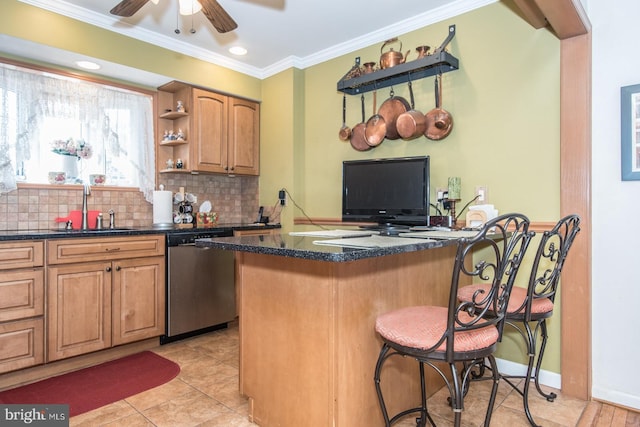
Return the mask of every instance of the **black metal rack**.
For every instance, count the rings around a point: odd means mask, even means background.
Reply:
[[[350,79],[351,69],[337,84],[337,90],[350,95],[358,94],[407,82],[439,74],[457,70],[459,67],[459,62],[457,58],[444,50],[448,43],[452,40],[455,35],[455,25],[449,25],[449,35],[438,48],[431,54],[423,58],[407,62],[388,68],[361,75]],[[358,56],[355,67],[360,67],[360,59]]]

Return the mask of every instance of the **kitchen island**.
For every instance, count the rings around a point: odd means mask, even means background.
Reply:
[[[405,306],[423,304],[446,305],[456,249],[455,241],[413,239],[409,245],[360,249],[318,245],[313,242],[318,238],[284,235],[272,235],[198,240],[195,245],[237,251],[240,330],[240,392],[249,398],[250,420],[261,426],[355,427],[383,425],[373,381],[374,366],[382,343],[373,329],[377,314]],[[386,363],[382,381],[388,409],[393,413],[419,403],[418,365],[414,360],[397,358]],[[441,387],[442,381],[428,369],[429,395]]]

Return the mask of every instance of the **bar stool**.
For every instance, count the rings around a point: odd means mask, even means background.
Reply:
[[[417,426],[435,425],[427,410],[426,388],[424,366],[428,365],[439,373],[448,388],[456,427],[460,426],[463,407],[464,392],[467,388],[472,368],[488,359],[493,373],[493,385],[485,419],[485,426],[489,425],[500,377],[496,368],[493,354],[500,338],[510,291],[516,274],[533,233],[528,231],[529,219],[521,214],[506,214],[487,222],[475,237],[459,239],[452,276],[448,307],[426,306],[408,307],[382,314],[376,318],[375,329],[383,342],[375,368],[374,382],[386,427],[390,426],[401,418],[412,413],[418,413]],[[387,412],[380,384],[380,376],[385,361],[392,356],[406,356],[417,359],[421,384],[421,406],[405,410],[391,417]],[[460,303],[457,297],[459,284],[470,280],[479,280],[488,284],[487,290],[473,301]],[[445,362],[450,372],[450,378],[433,362]]]
[[[537,426],[530,411],[528,397],[532,379],[538,392],[551,403],[557,397],[555,393],[545,393],[541,388],[539,382],[539,374],[548,338],[546,320],[552,316],[555,297],[558,290],[562,269],[570,248],[579,230],[580,220],[579,216],[574,214],[562,218],[552,229],[543,233],[533,261],[527,288],[521,287],[513,287],[504,321],[520,333],[527,348],[528,362],[526,375],[499,375],[523,397],[524,410],[530,424],[535,427]],[[488,292],[488,287],[483,284],[476,284],[460,288],[458,298],[462,301],[472,301],[477,292]],[[522,391],[512,379],[525,379]],[[540,350],[536,356],[536,351],[538,335],[541,339]],[[480,375],[484,372],[481,366]]]

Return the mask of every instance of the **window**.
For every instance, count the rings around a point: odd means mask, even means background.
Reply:
[[[0,193],[15,190],[17,182],[61,184],[73,184],[89,182],[89,176],[95,174],[105,175],[107,185],[139,187],[147,199],[151,200],[155,174],[153,127],[153,97],[149,94],[15,65],[0,63]]]

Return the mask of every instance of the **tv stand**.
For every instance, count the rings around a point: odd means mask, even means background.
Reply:
[[[387,236],[396,236],[402,232],[406,232],[410,230],[410,226],[406,225],[393,224],[389,223],[382,223],[380,224],[364,226],[360,226],[359,228],[369,230],[378,231],[380,235]]]

